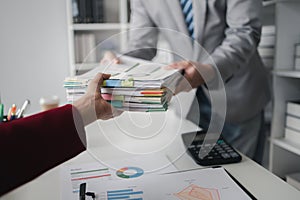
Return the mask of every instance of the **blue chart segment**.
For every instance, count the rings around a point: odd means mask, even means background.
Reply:
[[[142,200],[143,192],[144,191],[135,191],[132,189],[126,189],[122,190],[115,190],[107,191],[107,200],[120,200],[124,199],[129,200]]]
[[[136,178],[142,175],[143,175],[144,171],[140,168],[136,167],[126,167],[122,168],[118,170],[117,169],[116,175],[121,178]]]

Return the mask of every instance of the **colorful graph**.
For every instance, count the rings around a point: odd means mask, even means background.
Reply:
[[[96,169],[84,170],[80,169],[72,170],[70,174],[71,176],[71,180],[73,191],[73,193],[78,193],[79,191],[79,186],[82,182],[86,182],[89,180],[101,179],[106,178],[106,179],[111,177],[111,174],[109,169],[108,168],[104,168],[102,169]]]
[[[220,198],[219,193],[217,189],[209,188],[204,188],[193,184],[191,185],[179,192],[173,195],[175,195],[175,196],[182,200],[220,200]]]
[[[136,167],[123,167],[125,168],[120,168],[122,169],[117,170],[116,175],[121,178],[136,178],[144,174],[144,173],[143,169]]]
[[[127,199],[142,200],[143,198],[143,191],[135,191],[132,189],[123,189],[121,190],[113,190],[107,191],[107,200],[120,200],[124,199],[129,200]]]

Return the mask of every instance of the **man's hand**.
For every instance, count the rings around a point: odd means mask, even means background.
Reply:
[[[111,63],[116,64],[120,64],[120,59],[116,57],[116,56],[113,52],[109,51],[105,52],[105,53],[101,61],[99,62],[102,64],[109,64]]]
[[[104,80],[109,79],[110,75],[106,74],[100,74],[100,73],[95,76],[95,78],[90,81],[86,94],[76,101],[74,102],[73,106],[75,106],[78,110],[84,122],[84,125],[87,125],[98,119],[101,119],[106,120],[111,118],[119,115],[123,112],[115,110],[111,105],[102,98],[101,93],[100,87],[102,84]]]
[[[203,64],[191,61],[181,61],[170,64],[167,68],[170,68],[183,70],[184,74],[183,78],[178,85],[176,89],[175,94],[177,94],[180,92],[193,90],[191,89],[196,88],[205,83],[205,80],[208,81],[212,80],[215,74],[212,66],[207,64]]]

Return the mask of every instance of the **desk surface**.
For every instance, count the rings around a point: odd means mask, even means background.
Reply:
[[[67,165],[95,162],[95,157],[99,159],[104,160],[113,157],[129,157],[136,153],[148,153],[160,148],[160,153],[166,156],[175,166],[178,170],[182,170],[200,168],[184,151],[185,150],[182,142],[180,134],[174,134],[174,130],[178,133],[186,132],[198,129],[195,125],[182,119],[178,119],[172,111],[163,115],[159,114],[124,114],[117,120],[113,120],[105,122],[96,122],[86,128],[88,137],[88,151],[84,152],[76,157],[49,171],[31,182],[0,198],[2,200],[32,200],[39,199],[48,200],[61,199],[60,172],[61,167]],[[258,199],[265,200],[300,199],[300,192],[295,189],[265,169],[246,157],[243,157],[242,162],[237,164],[223,165],[227,170]],[[153,132],[158,125],[163,128],[154,132],[159,134],[153,135]],[[129,123],[128,119],[135,122],[135,124]],[[177,136],[172,136],[170,141],[170,134]]]

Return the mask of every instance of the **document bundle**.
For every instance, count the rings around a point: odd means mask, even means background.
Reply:
[[[222,167],[216,168],[206,168],[194,170],[182,171],[176,171],[169,173],[164,171],[170,171],[173,167],[168,167],[162,171],[152,172],[147,172],[143,166],[149,163],[148,159],[143,159],[145,163],[136,164],[137,162],[123,161],[118,160],[119,166],[114,165],[114,169],[97,163],[91,163],[83,165],[75,165],[62,168],[62,195],[63,199],[77,199],[81,191],[79,186],[83,183],[87,185],[88,191],[92,191],[96,195],[98,200],[127,199],[132,199],[140,200],[144,199],[167,200],[229,200],[235,199],[242,200],[257,199],[239,183]],[[154,163],[160,161],[160,157],[155,159]],[[159,181],[159,188],[157,186]]]
[[[102,73],[111,74],[110,79],[104,81],[101,90],[102,97],[116,108],[127,111],[153,112],[156,111],[166,111],[168,108],[168,100],[174,92],[176,85],[182,76],[177,70],[171,69],[165,69],[165,65],[161,64],[146,62],[141,63],[140,61],[133,64],[114,64],[100,65],[94,69],[82,75],[74,77],[69,77],[65,79],[64,84],[67,94],[67,99],[70,103],[85,94],[89,81],[98,73]]]

